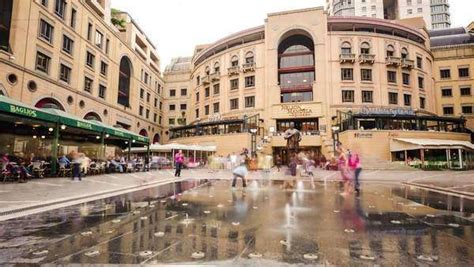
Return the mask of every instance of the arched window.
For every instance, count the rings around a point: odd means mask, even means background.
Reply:
[[[146,129],[142,129],[141,131],[140,129],[139,135],[146,137],[148,137],[148,133],[147,133]]]
[[[255,62],[254,53],[250,51],[246,53],[245,59],[245,63],[248,64],[253,64]]]
[[[125,106],[130,106],[130,87],[132,70],[132,66],[131,62],[128,57],[124,56],[122,58],[120,62],[119,81],[118,99],[118,103]]]
[[[155,134],[153,138],[153,144],[161,143],[160,142],[160,135],[159,134]]]
[[[343,42],[341,46],[341,54],[351,54],[352,52],[351,44],[348,42]]]
[[[96,113],[94,112],[91,112],[87,113],[84,117],[85,120],[89,120],[102,122],[102,121],[101,117]]]
[[[406,49],[405,47],[401,49],[401,58],[404,59],[408,59],[409,54],[407,48]]]
[[[370,54],[370,44],[367,42],[363,42],[361,45],[360,49],[360,53],[363,54]]]
[[[237,55],[234,55],[231,59],[231,66],[234,67],[235,67],[239,66],[239,59]]]
[[[279,80],[281,91],[281,102],[295,102],[312,101],[313,97],[312,88],[315,77],[314,44],[312,39],[306,35],[296,34],[288,37],[279,44],[278,50],[279,60],[278,64],[279,68]]]
[[[206,65],[205,72],[208,76],[210,73],[210,67],[208,66],[207,67]]]
[[[386,56],[389,57],[393,57],[395,53],[395,50],[393,46],[392,45],[388,45],[386,49]]]
[[[59,110],[65,111],[65,108],[56,100],[52,98],[43,98],[36,103],[35,107],[40,108],[58,109]]]
[[[220,71],[220,63],[219,62],[215,62],[214,67],[214,71],[215,73],[219,73]]]

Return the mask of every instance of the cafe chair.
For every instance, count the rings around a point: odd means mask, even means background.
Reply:
[[[134,171],[134,167],[132,163],[130,162],[126,164],[126,172],[128,173],[132,173]]]
[[[43,163],[39,161],[36,161],[32,163],[32,171],[34,175],[35,178],[44,178],[45,167],[44,169],[43,167]]]
[[[60,164],[59,162],[59,167],[58,176],[61,177],[67,177],[71,176],[72,172],[72,169],[66,165],[68,164],[66,163],[61,162]]]
[[[99,165],[100,164],[98,164],[94,162],[92,162],[89,167],[89,171],[91,173],[89,174],[96,175],[100,174],[101,170],[99,169],[101,169]]]
[[[3,183],[10,181],[19,181],[20,179],[20,173],[14,174],[8,170],[2,168],[2,169],[0,177],[2,179]]]

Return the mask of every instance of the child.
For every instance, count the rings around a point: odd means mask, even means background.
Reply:
[[[247,176],[248,172],[248,170],[245,163],[241,163],[241,165],[237,167],[233,170],[233,177],[232,184],[232,188],[235,189],[236,183],[238,177],[242,179],[244,189],[246,186],[246,181],[245,177]]]

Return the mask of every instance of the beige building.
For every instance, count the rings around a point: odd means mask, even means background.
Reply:
[[[464,116],[467,120],[467,127],[474,131],[474,95],[472,90],[474,90],[474,74],[472,73],[474,69],[474,33],[469,33],[468,29],[462,27],[445,30],[432,31],[430,34],[433,54],[435,59],[434,64],[434,70],[435,88],[438,107],[437,113],[446,116]]]
[[[128,14],[111,10],[110,0],[50,1],[35,0],[29,1],[18,1],[6,0],[0,4],[2,11],[0,57],[0,90],[3,95],[36,107],[54,107],[81,118],[97,120],[109,125],[118,126],[140,134],[158,142],[163,130],[157,120],[163,115],[159,105],[164,84],[160,70],[160,60],[155,48],[143,32]]]
[[[223,38],[213,44],[198,46],[190,64],[189,83],[182,79],[183,86],[189,86],[190,97],[182,100],[187,102],[186,126],[170,126],[169,135],[170,141],[191,144],[217,144],[218,154],[227,154],[239,151],[244,147],[279,154],[286,158],[286,141],[282,135],[292,122],[302,133],[301,149],[331,156],[336,140],[347,140],[348,147],[363,151],[365,155],[385,160],[396,159],[396,151],[391,151],[390,146],[391,139],[404,138],[415,138],[448,139],[466,141],[470,138],[467,133],[437,134],[438,131],[458,132],[463,130],[463,119],[437,117],[436,97],[432,71],[434,59],[430,49],[429,36],[422,18],[416,18],[394,22],[372,18],[328,16],[321,7],[269,14],[263,26],[248,29]],[[353,136],[372,140],[368,144],[380,144],[381,148],[371,153],[357,141],[352,141]],[[180,86],[166,84],[167,89],[174,89]],[[385,130],[387,134],[372,134],[378,130]],[[419,132],[431,132],[424,135]]]

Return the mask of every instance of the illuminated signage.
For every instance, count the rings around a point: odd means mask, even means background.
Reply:
[[[296,117],[303,117],[312,115],[313,112],[312,109],[308,108],[303,108],[302,106],[293,104],[294,105],[283,105],[281,106],[281,110],[286,112],[290,115]]]
[[[37,117],[37,112],[34,110],[24,107],[17,106],[11,105],[10,106],[10,112],[13,113],[22,115],[35,118]]]

